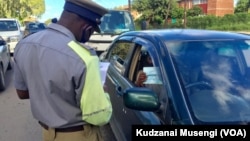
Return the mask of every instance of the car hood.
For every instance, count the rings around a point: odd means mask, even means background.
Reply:
[[[9,37],[16,36],[18,36],[19,39],[22,38],[22,34],[18,31],[9,31],[5,32],[0,32],[0,36],[6,41],[7,41]]]
[[[0,31],[0,36],[4,37],[2,38],[12,36],[20,35],[20,31]]]
[[[96,42],[94,41],[100,42],[104,41],[105,42],[112,42],[115,38],[119,36],[120,35],[113,34],[115,35],[107,34],[95,34],[91,35],[91,36],[89,40],[89,42]]]

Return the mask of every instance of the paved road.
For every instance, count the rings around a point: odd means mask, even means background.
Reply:
[[[7,89],[4,91],[0,93],[0,141],[42,141],[41,127],[40,126],[37,122],[32,116],[30,109],[30,105],[29,100],[21,100],[17,97],[13,84],[13,69],[8,71],[6,77]],[[102,127],[102,131],[106,141],[115,141],[114,137],[111,131],[109,126]]]

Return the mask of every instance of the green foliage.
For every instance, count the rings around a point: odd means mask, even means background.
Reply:
[[[16,18],[22,21],[25,18],[31,16],[35,16],[40,17],[45,11],[45,4],[44,0],[0,0],[0,17],[12,18]]]
[[[50,19],[47,19],[44,23],[47,25],[49,25],[52,21],[51,17]]]
[[[182,19],[180,18],[184,17],[184,8],[180,8],[179,7],[175,8],[171,10],[171,15],[170,13],[171,17],[171,18]]]
[[[175,23],[173,23],[169,24],[167,28],[183,28],[183,20],[181,19],[177,19]]]
[[[116,54],[119,54],[119,57],[122,57],[119,59],[125,60],[126,59],[127,51],[128,53],[131,45],[130,43],[122,42],[118,44],[115,44],[115,46],[119,46],[120,47],[115,47],[113,51],[112,52],[113,55],[110,56],[112,56]]]
[[[187,17],[194,16],[198,16],[203,14],[203,13],[202,9],[198,6],[193,6],[192,8],[187,10]]]
[[[236,7],[234,12],[237,13],[248,12],[248,10],[250,6],[250,0],[239,0],[237,3]]]
[[[228,14],[222,17],[218,17],[209,15],[210,16],[193,17],[189,17],[187,20],[187,27],[190,28],[209,29],[219,30],[234,31],[240,31],[249,30],[250,28],[250,14],[248,13],[239,13],[237,14]]]
[[[43,0],[26,0],[26,2],[31,8],[32,6],[32,13],[30,14],[37,16],[37,17],[41,17],[41,16],[45,11],[45,1]]]
[[[140,18],[135,21],[137,31],[140,30],[141,21],[146,20],[148,24],[147,27],[148,29],[167,28],[184,28],[184,8],[178,7],[176,0],[133,0],[132,4],[132,8],[142,14]],[[212,29],[227,30],[240,30],[249,29],[248,26],[250,27],[250,17],[247,13],[247,9],[249,11],[250,4],[250,0],[239,0],[235,10],[235,14],[228,14],[222,17],[217,17],[213,15],[203,15],[202,9],[198,6],[194,6],[193,8],[187,10],[187,24],[186,28]],[[166,23],[167,20],[167,25]]]
[[[240,20],[242,23],[246,23],[250,21],[250,17],[249,14],[243,13],[236,13],[235,16],[236,20],[235,20],[237,24]]]
[[[229,14],[222,17],[211,15],[196,16],[190,17],[187,18],[187,28],[204,29],[220,30],[227,31],[250,31],[250,13],[238,13],[236,14]],[[177,18],[179,19],[175,19],[175,22],[170,22],[174,20],[170,18],[168,26],[166,28],[163,24],[159,25],[150,24],[146,27],[148,27],[148,29],[167,28],[183,28],[183,19],[181,18]],[[140,30],[140,24],[142,19],[138,19],[135,21],[136,29],[139,30]]]
[[[154,25],[157,26],[162,25],[160,24],[164,23],[165,19],[170,16],[172,9],[175,9],[177,6],[177,4],[175,0],[133,0],[132,4],[132,8],[139,12],[140,13],[142,13],[142,17],[143,19],[148,21],[149,23]],[[175,16],[177,17],[181,16],[177,14],[178,11],[176,11]]]

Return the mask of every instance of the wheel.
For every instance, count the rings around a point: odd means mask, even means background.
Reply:
[[[5,79],[2,65],[0,68],[0,91],[3,91],[4,90],[6,86],[5,85]]]
[[[186,85],[185,88],[188,89],[193,87],[197,87],[201,89],[206,89],[204,88],[209,89],[213,89],[212,85],[210,83],[203,81],[199,81],[197,82],[191,83]]]

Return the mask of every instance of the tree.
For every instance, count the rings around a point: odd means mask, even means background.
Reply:
[[[177,4],[176,1],[172,0],[169,0],[167,4],[165,4],[169,6],[166,8],[165,21],[165,27],[169,26],[168,25],[168,20],[169,16],[172,12],[170,11],[174,11],[172,10],[177,8]],[[172,14],[171,17],[173,18]]]
[[[202,14],[203,14],[203,13],[202,9],[198,6],[194,5],[196,6],[194,6],[190,9],[187,11],[187,17],[189,17],[192,16],[190,17],[194,16],[198,16]]]
[[[0,15],[1,17],[12,18],[17,18],[22,21],[25,18],[31,16],[40,17],[45,11],[45,4],[44,0],[0,0]]]
[[[168,18],[170,13],[173,8],[177,7],[176,1],[172,0],[133,0],[132,4],[132,8],[139,12],[139,13],[143,13],[142,14],[143,19],[147,20],[148,23],[158,24],[158,25],[163,23],[163,22],[167,20],[163,20]]]
[[[236,7],[234,13],[237,13],[248,12],[248,10],[250,6],[250,0],[239,0],[236,5]]]
[[[184,16],[184,8],[180,7],[175,7],[177,8],[172,9],[171,13],[171,17],[177,19],[182,19]]]

